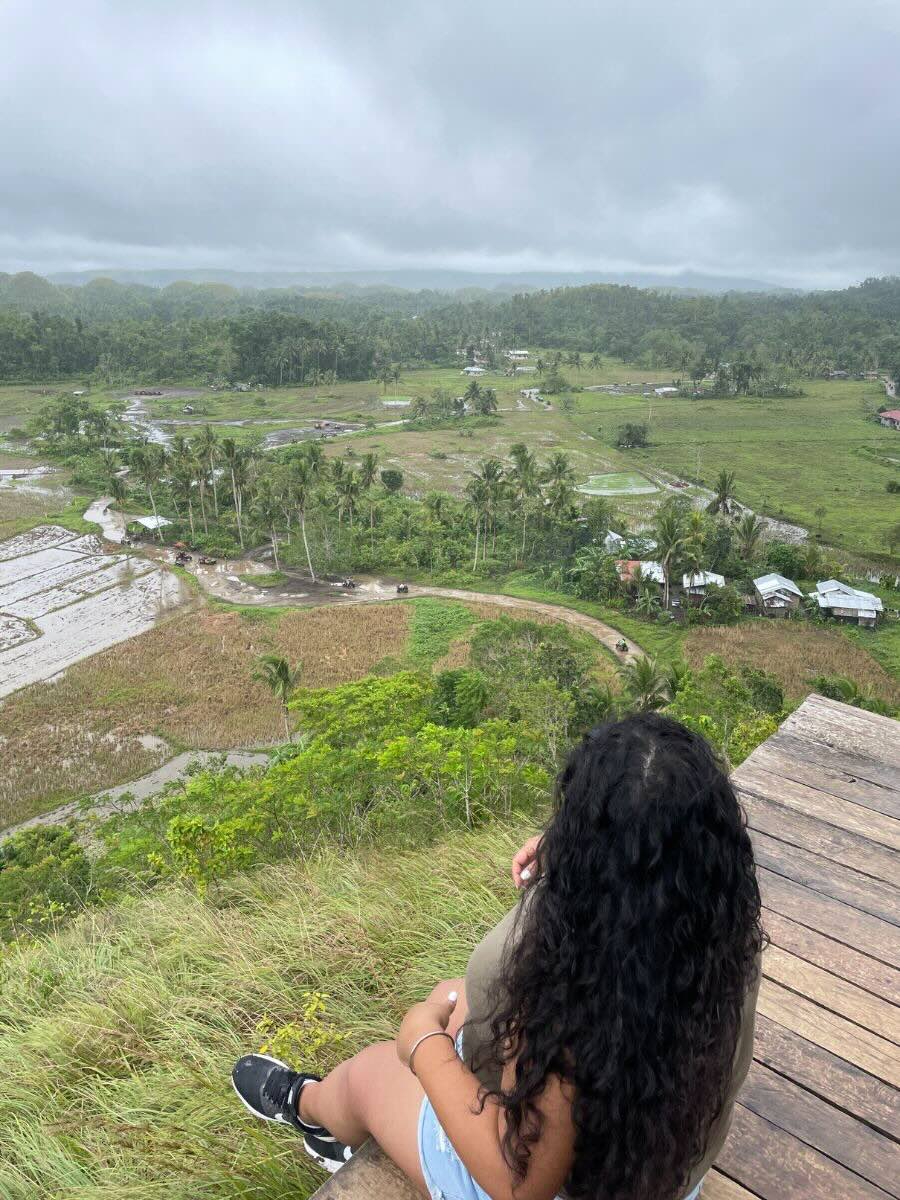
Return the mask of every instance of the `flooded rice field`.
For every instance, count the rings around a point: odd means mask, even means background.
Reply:
[[[182,586],[177,577],[142,558],[104,553],[100,539],[94,535],[78,536],[59,526],[42,526],[0,544],[0,697],[29,684],[51,678],[77,661],[150,628],[162,614],[182,600]]]

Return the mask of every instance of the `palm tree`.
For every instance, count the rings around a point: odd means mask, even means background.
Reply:
[[[196,452],[199,459],[204,465],[212,485],[214,500],[214,512],[217,519],[219,514],[217,491],[217,466],[220,456],[220,450],[218,440],[214,429],[207,423],[195,439],[194,443]]]
[[[464,393],[464,399],[473,410],[477,409],[482,393],[480,386],[477,379],[472,379],[469,383]]]
[[[282,512],[280,498],[268,477],[264,477],[260,480],[260,484],[253,505],[253,511],[263,525],[269,532],[272,544],[274,561],[276,570],[280,570],[278,550],[277,524]]]
[[[640,712],[655,711],[664,707],[672,699],[671,684],[667,674],[659,665],[655,657],[640,656],[621,664],[618,668],[624,694],[630,708]]]
[[[536,457],[528,449],[524,443],[516,443],[510,449],[510,454],[513,460],[513,466],[508,475],[512,495],[522,512],[522,532],[521,559],[524,560],[526,539],[526,526],[528,514],[528,504],[538,492],[538,474]]]
[[[295,667],[291,668],[287,658],[273,654],[266,654],[258,657],[256,667],[253,672],[253,678],[267,686],[281,706],[286,737],[288,741],[292,741],[292,733],[289,721],[289,701],[299,685],[302,671],[302,662],[298,661]]]
[[[232,438],[227,438],[222,440],[221,449],[223,459],[229,469],[234,507],[240,546],[243,551],[244,547],[242,524],[242,508],[243,496],[242,489],[246,482],[246,461],[243,453]]]
[[[341,509],[346,509],[349,519],[350,528],[353,528],[353,514],[360,495],[360,488],[359,481],[354,471],[351,469],[341,476],[340,481],[335,486],[338,493],[340,505],[339,510],[339,522]]]
[[[193,490],[195,481],[193,472],[186,463],[177,463],[174,468],[172,481],[174,494],[180,497],[187,507],[192,541],[195,537],[195,532],[192,503],[193,499]]]
[[[377,478],[378,462],[378,455],[373,452],[368,452],[363,457],[360,463],[358,476],[360,489],[363,494],[368,495]],[[375,506],[371,501],[369,505],[370,525],[370,536],[372,549],[374,553],[374,518]]]
[[[479,396],[476,402],[477,411],[482,415],[490,415],[497,411],[498,406],[496,394],[494,388],[486,388],[480,390]]]
[[[572,505],[572,490],[568,482],[561,479],[550,483],[546,491],[547,510],[553,519],[561,523],[568,515]]]
[[[653,533],[657,548],[656,552],[664,574],[664,608],[669,609],[671,577],[673,571],[684,552],[687,532],[683,511],[674,504],[663,504],[658,511]]]
[[[755,514],[748,511],[737,523],[736,529],[741,557],[748,563],[754,557],[765,529],[763,521]]]
[[[148,493],[156,527],[156,535],[158,540],[162,540],[156,503],[153,490],[154,485],[158,483],[163,473],[166,463],[166,454],[161,446],[154,444],[148,444],[135,451],[132,460],[132,465],[137,477],[146,489]]]
[[[714,487],[715,495],[706,508],[711,515],[722,511],[729,515],[734,501],[735,473],[723,468],[718,475]]]
[[[475,518],[475,550],[473,564],[473,571],[477,569],[479,549],[479,539],[482,523],[486,521],[490,502],[488,485],[484,479],[477,475],[473,475],[465,489],[466,495]]]
[[[543,477],[545,481],[552,484],[559,483],[573,484],[575,477],[575,472],[567,455],[561,451],[556,451],[550,457],[543,471]]]
[[[306,529],[306,513],[314,485],[314,472],[308,460],[301,458],[293,461],[288,486],[290,499],[297,511],[310,574],[312,581],[317,581],[311,558]]]

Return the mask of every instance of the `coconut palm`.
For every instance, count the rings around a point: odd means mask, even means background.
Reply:
[[[214,512],[217,519],[219,514],[217,490],[217,466],[220,459],[220,447],[215,431],[210,425],[206,424],[194,440],[195,451],[199,460],[203,463],[212,486],[214,501]]]
[[[707,512],[715,514],[721,511],[730,515],[734,502],[735,472],[722,468],[718,475],[714,487],[714,496],[707,506]]]
[[[159,482],[166,466],[166,453],[161,446],[154,444],[148,444],[137,449],[132,456],[132,468],[137,478],[146,489],[149,497],[156,527],[155,531],[158,540],[162,540],[161,530],[159,526],[159,518],[153,489]]]
[[[751,561],[757,550],[764,533],[765,527],[763,522],[755,513],[747,512],[737,523],[736,527],[740,556],[747,562]]]
[[[516,443],[510,449],[513,465],[508,474],[508,478],[511,494],[522,513],[522,539],[520,556],[524,561],[526,538],[526,527],[529,504],[539,492],[537,461],[535,456],[530,452],[524,443]]]
[[[479,414],[488,416],[497,411],[498,405],[496,393],[493,388],[481,389],[476,404],[476,408]]]
[[[247,481],[245,456],[232,438],[224,438],[221,444],[222,457],[229,472],[239,541],[242,551],[244,547],[242,519],[243,488]]]
[[[620,665],[618,671],[622,684],[622,689],[629,708],[640,712],[655,711],[664,707],[672,699],[671,684],[666,672],[660,666],[656,658],[643,656],[630,660]]]
[[[306,528],[306,513],[313,492],[315,481],[313,469],[307,459],[299,458],[292,463],[288,484],[288,493],[290,501],[296,510],[298,516],[311,579],[315,583],[316,577],[311,558]]]
[[[269,533],[272,545],[274,562],[276,570],[280,570],[280,565],[278,551],[279,547],[277,529],[279,519],[282,514],[281,498],[268,477],[264,477],[261,481],[255,498],[253,502],[253,513]]]
[[[668,503],[659,508],[653,530],[653,537],[657,545],[656,553],[664,574],[664,608],[669,609],[671,577],[684,553],[687,533],[683,510],[678,506]]]
[[[466,486],[465,490],[467,498],[475,519],[475,549],[473,563],[473,571],[477,569],[479,550],[479,540],[482,524],[485,523],[485,531],[490,502],[489,486],[484,479],[477,475],[473,475]]]
[[[267,686],[281,706],[286,738],[292,742],[292,733],[289,721],[289,701],[299,685],[302,671],[302,664],[299,660],[293,669],[286,658],[272,654],[258,656],[256,667],[253,672],[253,678]]]
[[[477,409],[480,400],[482,395],[482,391],[477,379],[472,379],[469,383],[464,393],[464,399],[473,410]]]
[[[172,486],[173,498],[179,498],[187,508],[192,541],[195,537],[195,531],[193,511],[193,492],[195,484],[194,474],[187,462],[179,462],[174,465],[172,476]]]
[[[339,499],[339,524],[342,511],[346,511],[348,515],[350,528],[353,528],[353,514],[360,495],[360,487],[358,478],[355,472],[351,469],[344,474],[335,486]]]
[[[360,491],[368,496],[369,493],[377,478],[378,468],[378,455],[373,452],[369,452],[363,456],[360,463],[358,477]],[[374,550],[374,522],[375,506],[371,501],[369,505],[370,527],[370,535],[373,552]]]
[[[575,477],[575,473],[568,456],[563,451],[556,451],[550,457],[543,471],[543,477],[544,481],[551,484],[560,483],[573,484]]]

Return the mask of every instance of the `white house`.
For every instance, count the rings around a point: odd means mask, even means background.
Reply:
[[[507,357],[514,362],[519,362],[528,360],[529,356],[529,351],[524,349],[512,349],[507,351]]]
[[[464,368],[461,373],[468,376],[480,376],[486,373],[485,368],[475,365],[469,365]]]
[[[603,546],[606,551],[610,553],[619,552],[625,543],[625,538],[614,531],[609,530],[603,540]]]
[[[623,582],[631,582],[639,571],[642,580],[656,583],[663,587],[665,580],[665,576],[663,568],[660,562],[636,560],[619,560],[616,564],[618,573]]]
[[[798,586],[791,580],[777,573],[770,573],[753,579],[753,585],[761,611],[767,615],[783,616],[788,612],[798,608],[803,596]]]
[[[692,574],[684,574],[682,578],[682,585],[685,592],[690,595],[704,595],[707,589],[712,586],[719,587],[725,587],[725,578],[720,574],[708,571],[702,571]]]
[[[855,621],[861,626],[874,626],[880,613],[884,611],[882,601],[875,595],[852,587],[837,580],[831,579],[817,583],[815,592],[810,593],[810,597],[816,600],[821,610],[838,619]]]
[[[661,386],[653,389],[654,393],[658,396],[677,395],[679,391],[678,387],[670,386]]]

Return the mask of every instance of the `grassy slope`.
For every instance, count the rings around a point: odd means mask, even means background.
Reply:
[[[346,1052],[391,1036],[407,1005],[424,996],[434,981],[462,972],[472,945],[514,900],[507,864],[523,830],[492,828],[423,851],[326,861],[308,871],[297,868],[268,869],[230,881],[216,898],[204,901],[181,889],[166,890],[84,917],[70,928],[35,945],[10,949],[0,961],[0,1053],[5,1065],[0,1100],[0,1195],[6,1200],[31,1200],[38,1195],[97,1200],[192,1200],[204,1196],[281,1200],[286,1195],[307,1196],[322,1180],[290,1133],[258,1123],[244,1113],[231,1091],[228,1074],[233,1059],[261,1042],[254,1028],[265,1015],[282,1024],[296,1019],[304,988],[328,992],[327,1011],[332,1027],[347,1034]],[[325,1070],[342,1052],[332,1047],[307,1066]]]

